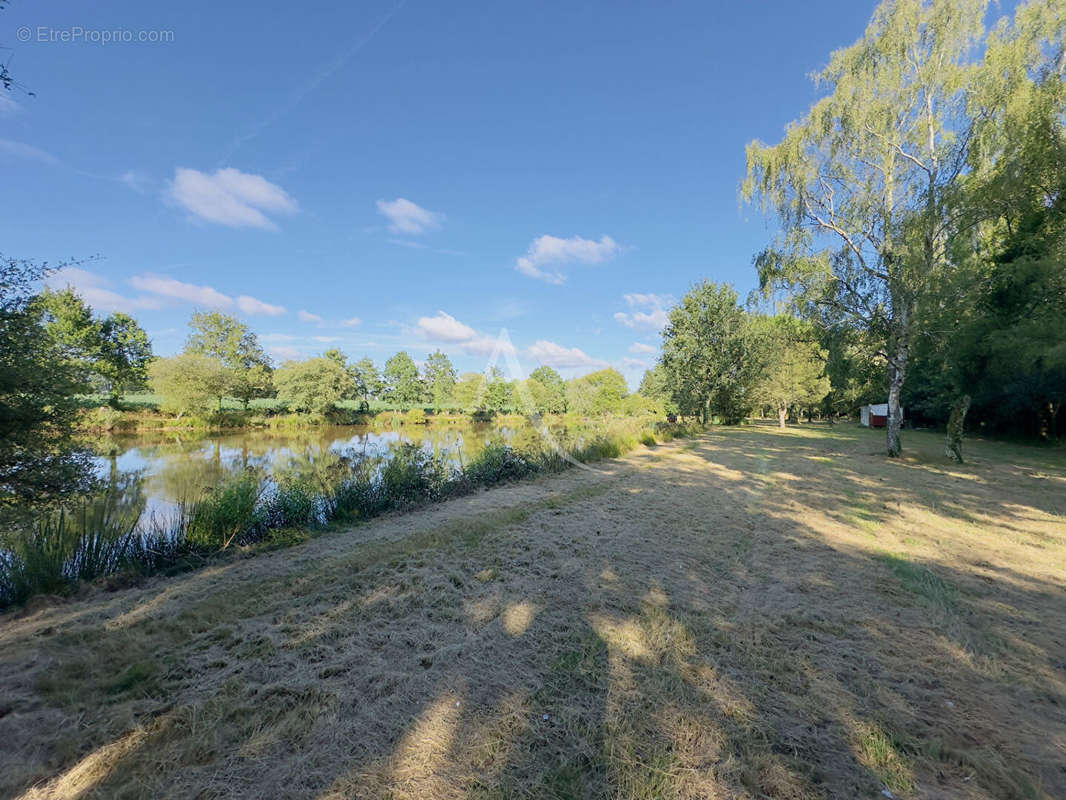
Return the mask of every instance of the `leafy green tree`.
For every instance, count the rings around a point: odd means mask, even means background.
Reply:
[[[354,394],[354,384],[350,372],[334,358],[320,357],[301,361],[290,361],[283,364],[276,372],[274,377],[278,399],[292,410],[324,414],[336,408],[340,401]]]
[[[165,411],[178,414],[193,413],[207,413],[214,409],[222,410],[222,402],[232,386],[232,373],[220,358],[194,352],[186,352],[174,357],[156,359],[148,367],[149,386],[153,392],[161,397],[160,407]]]
[[[453,391],[455,402],[463,409],[467,411],[475,411],[484,380],[484,376],[479,373],[469,372],[461,375]]]
[[[501,370],[497,367],[492,367],[485,379],[481,407],[491,412],[502,412],[512,406],[512,386],[505,378]]]
[[[585,416],[595,416],[621,413],[623,400],[627,394],[628,388],[624,376],[613,368],[606,368],[572,380],[568,382],[566,388],[569,410]]]
[[[669,382],[669,376],[663,364],[660,362],[644,372],[637,394],[661,404],[661,411],[674,416],[680,412],[679,406],[674,399]]]
[[[46,288],[32,300],[32,309],[39,317],[47,334],[51,338],[62,357],[80,376],[80,391],[90,391],[94,364],[100,349],[100,327],[90,308],[71,287],[59,290]]]
[[[0,256],[0,510],[8,511],[22,504],[43,501],[83,488],[91,482],[91,464],[87,453],[74,445],[72,437],[77,411],[74,395],[79,385],[79,376],[67,354],[45,330],[33,305],[35,284],[50,273],[46,265]]]
[[[566,385],[563,379],[556,370],[549,366],[541,366],[531,371],[527,385],[539,413],[562,413],[566,411],[567,407]]]
[[[154,358],[150,341],[147,334],[135,319],[123,313],[113,313],[99,323],[99,351],[94,363],[94,370],[104,380],[114,405],[124,393],[143,387],[147,381],[147,368]]]
[[[383,382],[379,369],[369,357],[365,357],[350,367],[358,396],[360,396],[364,404],[368,409],[370,399],[380,397],[383,391]]]
[[[216,312],[195,312],[190,321],[191,333],[186,344],[186,352],[218,358],[229,372],[230,378],[225,394],[236,398],[247,408],[253,398],[268,396],[272,390],[271,379],[272,366],[256,335],[250,328],[235,317]]]
[[[404,350],[387,359],[383,373],[383,382],[385,386],[385,395],[387,400],[401,406],[405,406],[421,403],[426,393],[424,384],[420,376],[417,366],[413,360]]]
[[[457,382],[457,374],[448,356],[438,349],[427,357],[424,367],[424,380],[434,404],[435,409],[439,412],[443,406],[453,400],[455,386]]]
[[[741,191],[748,200],[758,198],[779,216],[783,230],[781,240],[758,259],[761,283],[797,291],[863,329],[879,341],[888,365],[887,451],[892,456],[900,455],[901,400],[914,334],[915,311],[921,295],[941,279],[957,237],[969,235],[950,211],[967,169],[980,169],[980,162],[996,155],[983,145],[984,134],[1021,86],[1056,68],[1063,30],[1061,4],[1042,0],[1018,6],[1014,25],[1003,23],[988,37],[983,29],[988,0],[893,0],[879,5],[863,37],[856,44],[835,52],[818,82],[828,90],[774,147],[755,141],[747,147],[748,172]]]
[[[35,298],[33,306],[49,335],[66,358],[82,377],[82,391],[89,391],[95,384],[109,392],[111,404],[116,405],[123,391],[144,385],[147,378],[146,367],[153,357],[150,342],[146,333],[132,317],[122,313],[115,313],[103,319],[96,319],[91,308],[71,287],[60,290],[46,289]]]
[[[781,315],[761,318],[764,353],[762,374],[755,388],[757,402],[768,404],[777,410],[780,428],[784,429],[790,413],[798,406],[810,407],[820,403],[828,393],[830,387],[824,371],[828,354],[818,346],[813,326],[804,324],[792,317]]]
[[[705,423],[715,413],[727,424],[738,424],[752,411],[755,401],[754,389],[762,370],[762,351],[758,336],[746,312],[739,306],[737,292],[730,286],[705,281],[691,289],[670,313],[669,322],[663,332],[662,363],[672,397],[682,415],[699,415]]]

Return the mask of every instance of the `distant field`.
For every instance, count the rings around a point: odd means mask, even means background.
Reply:
[[[693,440],[646,448],[600,467],[491,490],[411,514],[384,518],[274,553],[219,564],[201,571],[0,617],[0,796],[37,797],[453,798],[719,798],[819,800],[834,798],[1063,798],[1066,789],[1066,453],[972,440],[966,465],[946,463],[939,434],[906,433],[904,459],[885,459],[882,433],[849,426],[756,427],[712,430]]]

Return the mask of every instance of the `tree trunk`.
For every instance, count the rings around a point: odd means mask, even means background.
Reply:
[[[787,406],[783,404],[778,406],[778,414],[779,426],[782,430],[786,428]]]
[[[902,451],[901,442],[902,412],[900,401],[903,379],[901,370],[894,364],[890,364],[889,371],[888,414],[886,423],[887,453],[890,457],[899,457]]]
[[[970,396],[964,394],[955,401],[951,409],[947,426],[947,437],[945,453],[949,459],[962,463],[963,459],[962,448],[965,417],[971,402]]]
[[[892,331],[889,341],[888,364],[889,381],[888,402],[888,414],[886,422],[887,453],[889,457],[898,457],[902,454],[901,431],[903,420],[903,410],[901,406],[901,394],[905,379],[909,356],[909,339],[912,305],[907,294],[895,288],[892,292],[893,320]]]

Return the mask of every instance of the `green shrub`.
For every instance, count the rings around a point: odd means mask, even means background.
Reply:
[[[273,488],[266,493],[266,498],[260,513],[259,520],[266,529],[293,527],[309,527],[318,524],[322,518],[322,491],[317,487],[312,479],[304,476],[289,476],[283,475],[277,478]]]
[[[449,472],[442,458],[429,453],[417,444],[403,443],[397,449],[381,468],[381,489],[386,507],[393,508],[402,508],[443,497],[448,483]]]
[[[656,446],[657,442],[655,436],[650,432],[646,432],[640,436],[640,443],[647,447],[652,447]]]
[[[224,549],[234,542],[241,542],[256,529],[258,505],[264,489],[264,484],[259,474],[252,470],[245,470],[232,476],[204,494],[192,507],[188,529],[188,541],[196,547],[210,549]]]
[[[402,420],[404,425],[423,425],[427,423],[427,417],[425,411],[420,408],[412,408],[406,412]]]
[[[463,477],[473,486],[490,486],[504,481],[523,477],[535,471],[536,467],[525,459],[509,446],[502,444],[489,444],[463,469]]]

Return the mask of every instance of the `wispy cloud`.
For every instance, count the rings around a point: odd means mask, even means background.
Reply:
[[[432,230],[440,229],[445,215],[430,211],[404,198],[398,198],[391,201],[377,200],[377,210],[389,220],[389,230],[397,234],[420,235]]]
[[[626,302],[633,312],[618,312],[614,314],[614,319],[621,324],[634,329],[661,330],[669,321],[667,309],[674,304],[674,298],[668,295],[632,293],[623,296]]]
[[[52,289],[72,288],[91,306],[98,311],[132,313],[136,311],[158,309],[163,305],[158,298],[146,296],[127,297],[110,288],[110,282],[102,276],[84,269],[73,267],[67,267],[49,276],[45,282]]]
[[[460,256],[465,256],[470,254],[465,251],[450,249],[432,247],[422,242],[395,238],[389,238],[388,243],[411,249],[424,250],[435,253],[447,255]]]
[[[486,334],[479,334],[471,339],[460,344],[461,349],[469,355],[488,356],[498,349],[501,355],[517,355],[517,350],[508,339]]]
[[[134,288],[174,300],[185,302],[200,306],[215,308],[230,308],[233,304],[233,299],[211,287],[192,284],[149,273],[130,277],[130,283]]]
[[[601,367],[608,366],[606,362],[591,357],[576,347],[568,348],[555,342],[544,340],[539,340],[526,351],[529,357],[544,365],[560,368],[583,367]]]
[[[127,170],[117,180],[138,193],[146,193],[150,188],[152,181],[151,177],[145,172],[137,170]]]
[[[258,175],[245,173],[233,168],[220,169],[210,174],[193,169],[178,167],[167,189],[167,196],[198,219],[231,227],[254,227],[264,229],[277,229],[269,214],[291,214],[298,210],[297,204],[282,188]]]
[[[651,365],[643,360],[630,357],[623,357],[622,363],[625,368],[635,369],[636,368],[647,368]]]
[[[304,353],[300,349],[289,346],[276,346],[269,348],[270,354],[280,361],[299,360],[303,357]]]
[[[331,343],[336,342],[341,340],[341,337],[331,336],[313,336],[313,340],[320,343]]]
[[[286,310],[283,306],[271,304],[249,295],[240,295],[236,299],[210,286],[193,284],[164,276],[148,273],[131,277],[128,282],[136,289],[174,302],[187,303],[200,307],[219,309],[230,309],[235,307],[244,314],[253,315],[278,316],[285,314]]]
[[[300,310],[298,313],[299,320],[304,322],[318,324],[323,323],[323,317],[305,310]]]
[[[361,324],[361,319],[356,316],[341,321],[340,324],[343,327],[355,327]]]
[[[636,354],[653,354],[659,352],[657,347],[640,342],[635,342],[629,347],[629,352]]]
[[[12,115],[21,110],[21,106],[11,97],[8,91],[4,91],[0,93],[0,116]]]
[[[568,238],[563,238],[547,235],[543,235],[534,239],[525,255],[517,259],[515,269],[525,275],[554,284],[564,284],[567,278],[560,268],[570,263],[595,264],[602,263],[614,257],[619,251],[620,247],[611,237],[604,235],[597,241],[576,236]]]
[[[31,145],[13,140],[0,138],[0,156],[23,160],[32,160],[51,165],[59,165],[59,159],[44,150]]]
[[[250,315],[258,315],[277,316],[285,314],[286,310],[283,306],[270,304],[253,297],[245,295],[240,295],[236,301],[237,307],[243,312]]]

